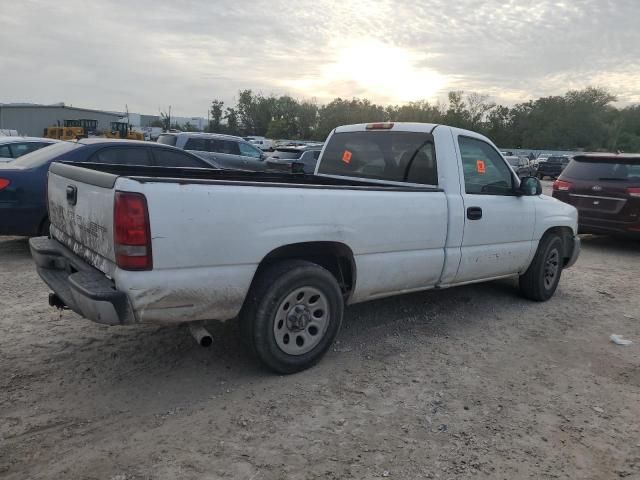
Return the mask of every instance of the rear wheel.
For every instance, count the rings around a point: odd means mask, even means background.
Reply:
[[[562,239],[556,234],[548,234],[543,237],[533,260],[526,272],[519,278],[519,284],[521,291],[525,297],[535,301],[545,301],[550,299],[554,294],[556,290],[560,279],[563,266],[563,246]]]
[[[338,333],[342,321],[344,306],[340,287],[331,273],[319,265],[310,262],[298,260],[287,260],[266,268],[254,282],[240,315],[241,331],[245,341],[260,360],[271,369],[278,373],[287,374],[301,371],[317,363],[330,347]]]

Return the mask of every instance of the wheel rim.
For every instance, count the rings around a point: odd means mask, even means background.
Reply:
[[[544,285],[546,289],[550,289],[553,285],[558,275],[559,269],[559,258],[560,258],[558,250],[554,249],[549,253],[545,262],[544,269]]]
[[[291,355],[301,355],[310,351],[319,344],[326,332],[329,322],[329,303],[325,294],[316,288],[307,286],[298,288],[287,295],[277,308],[273,324],[273,330],[277,346],[285,353]]]

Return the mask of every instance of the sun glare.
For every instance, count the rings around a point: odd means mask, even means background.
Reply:
[[[337,54],[335,60],[325,65],[319,78],[298,81],[294,87],[314,96],[331,98],[335,97],[364,96],[374,101],[386,103],[403,102],[433,98],[446,84],[446,78],[435,71],[418,65],[422,55],[373,39],[352,41],[336,48]]]

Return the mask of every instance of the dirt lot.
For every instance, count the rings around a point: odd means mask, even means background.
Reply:
[[[41,478],[133,479],[216,478],[258,479],[433,478],[640,478],[640,244],[590,237],[583,239],[583,253],[577,265],[564,273],[557,296],[545,305],[519,299],[513,280],[435,292],[419,293],[348,308],[340,340],[317,368],[285,378],[268,373],[246,356],[233,324],[209,324],[216,338],[212,349],[199,348],[184,328],[147,326],[105,328],[65,311],[61,316],[47,306],[47,289],[34,272],[25,239],[0,238],[0,477],[8,479]],[[636,341],[629,347],[614,346],[608,339],[614,332]]]

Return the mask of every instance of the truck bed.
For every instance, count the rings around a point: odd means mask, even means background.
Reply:
[[[81,182],[92,183],[98,182],[106,187],[112,187],[117,177],[126,177],[143,183],[152,182],[174,182],[186,184],[211,183],[218,184],[247,185],[283,187],[314,188],[328,188],[397,191],[442,191],[437,188],[427,186],[405,185],[394,185],[387,182],[379,182],[372,180],[360,180],[308,174],[295,174],[283,172],[257,172],[233,170],[143,166],[123,165],[113,165],[93,163],[64,162],[52,164],[50,171]],[[66,168],[67,165],[84,169]],[[107,173],[111,175],[101,175],[97,172]]]

